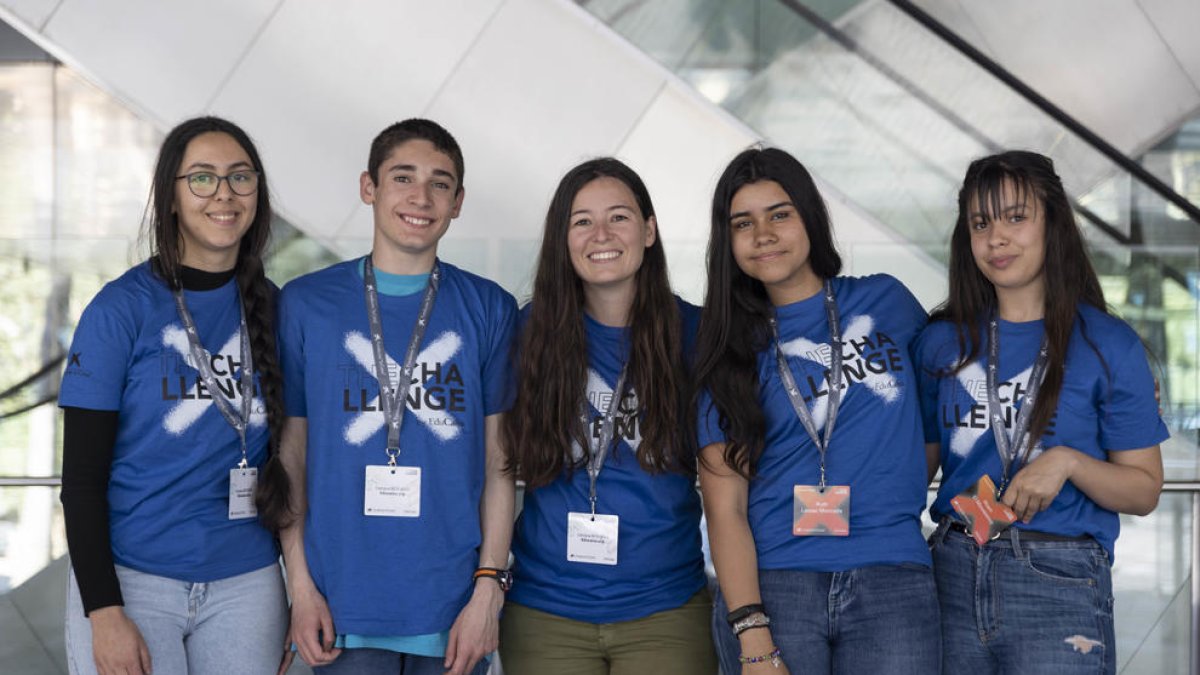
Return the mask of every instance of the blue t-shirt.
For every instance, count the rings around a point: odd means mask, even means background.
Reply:
[[[793,536],[794,485],[818,485],[820,472],[819,452],[795,412],[779,377],[773,344],[758,354],[759,400],[766,417],[766,443],[757,474],[748,487],[748,520],[755,542],[759,568],[835,572],[871,565],[913,563],[930,566],[930,555],[921,533],[920,516],[926,501],[926,470],[915,375],[908,348],[926,322],[926,313],[902,283],[887,275],[840,277],[832,279],[843,339],[843,393],[826,461],[828,485],[850,485],[850,536]],[[789,366],[822,436],[827,407],[830,334],[822,292],[810,298],[776,309],[780,338]],[[711,398],[700,399],[699,446],[725,442]]]
[[[1080,305],[1068,347],[1063,385],[1055,415],[1030,456],[1031,461],[1044,449],[1063,444],[1102,461],[1107,459],[1106,452],[1145,448],[1161,443],[1170,435],[1158,412],[1154,383],[1143,347],[1136,333],[1125,322],[1087,305]],[[955,326],[940,320],[929,325],[918,342],[924,426],[927,442],[939,442],[943,481],[930,515],[938,519],[955,514],[949,501],[987,474],[1000,486],[1002,466],[989,420],[985,369],[988,349],[986,324],[979,329],[982,342],[979,358],[954,376],[940,377],[961,359]],[[1096,504],[1068,481],[1048,508],[1036,515],[1028,525],[1018,522],[1015,527],[1068,536],[1091,535],[1107,549],[1111,558],[1119,527],[1119,515]],[[1012,425],[1028,387],[1030,374],[1045,329],[1043,320],[1015,323],[1000,320],[999,327],[1000,342],[998,392],[1007,424]],[[1084,331],[1099,353],[1088,344]]]
[[[239,298],[234,280],[210,291],[184,291],[186,304],[195,322],[221,393],[208,392],[194,364],[170,288],[144,262],[106,285],[85,309],[75,332],[59,396],[59,406],[118,412],[118,421],[108,493],[111,540],[115,563],[144,572],[191,582],[208,582],[245,573],[271,564],[279,555],[272,537],[255,518],[228,519],[229,471],[241,461],[240,438],[214,405],[211,397],[225,395],[240,409],[241,344]],[[247,433],[248,462],[260,467],[266,459],[267,432],[264,402],[256,396]]]
[[[513,298],[496,284],[442,262],[440,287],[418,357],[404,415],[398,465],[421,467],[420,517],[364,516],[365,466],[387,464],[385,420],[380,403],[359,261],[354,259],[296,279],[280,295],[280,339],[287,415],[307,418],[307,513],[305,523],[305,550],[312,579],[328,601],[338,633],[387,636],[428,634],[447,630],[470,597],[481,537],[479,507],[485,476],[484,419],[509,407],[509,348],[516,310]],[[395,383],[424,294],[379,296],[391,380]]]
[[[623,622],[681,606],[705,584],[700,528],[701,504],[692,478],[678,473],[647,474],[634,455],[641,439],[639,394],[628,384],[614,421],[616,443],[606,458],[597,481],[597,513],[619,516],[617,565],[608,565],[567,561],[567,512],[590,512],[588,469],[565,470],[552,484],[526,491],[523,509],[514,533],[515,582],[509,598],[515,602],[556,615],[592,623]],[[608,409],[619,374],[629,357],[629,329],[605,326],[586,316],[585,323],[589,367],[587,389],[591,436],[598,439],[601,420]],[[679,300],[686,351],[690,351],[699,317],[698,308]],[[574,447],[575,457],[582,457],[582,449]]]

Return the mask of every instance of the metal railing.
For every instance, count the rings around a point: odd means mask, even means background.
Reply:
[[[1200,481],[1165,481],[1162,489],[1162,493],[1190,493],[1192,502],[1190,576],[1191,582],[1191,594],[1190,611],[1191,623],[1189,635],[1189,655],[1192,673],[1200,673]],[[34,477],[30,476],[0,477],[0,487],[59,487],[62,483],[61,476]],[[934,481],[929,487],[930,492],[935,492],[939,486],[939,481]]]

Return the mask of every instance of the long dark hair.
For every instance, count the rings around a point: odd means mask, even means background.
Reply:
[[[579,190],[596,179],[607,177],[618,180],[631,189],[644,220],[656,215],[648,191],[639,176],[625,164],[613,158],[600,158],[581,163],[561,179],[548,209],[535,278],[531,308],[518,342],[518,386],[515,404],[504,419],[504,435],[508,456],[508,469],[532,488],[553,482],[564,469],[584,466],[592,454],[586,426],[580,419],[587,378],[587,356],[584,317],[584,287],[571,262],[568,251],[567,236],[572,205]],[[634,302],[629,314],[631,319],[628,382],[639,395],[642,439],[636,455],[640,465],[649,472],[694,471],[694,437],[687,419],[688,388],[682,348],[680,315],[668,281],[666,258],[660,236],[646,249],[640,269],[636,273]],[[584,450],[579,462],[572,461],[572,441]]]
[[[254,168],[260,175],[256,199],[256,216],[240,242],[235,270],[237,284],[246,316],[254,365],[260,380],[260,392],[265,403],[269,437],[267,462],[260,473],[256,498],[260,520],[274,532],[290,522],[289,485],[277,450],[285,416],[282,400],[282,376],[277,357],[274,316],[275,287],[265,278],[262,258],[269,242],[272,214],[266,173],[255,145],[238,125],[220,118],[208,116],[186,120],[170,131],[162,145],[157,159],[148,214],[148,231],[153,269],[170,288],[178,289],[182,262],[180,227],[175,211],[176,180],[189,143],[198,136],[207,133],[223,133],[233,138],[248,155]]]
[[[1047,340],[1049,363],[1031,416],[1029,438],[1037,439],[1044,433],[1056,409],[1063,382],[1065,360],[1072,331],[1081,302],[1108,313],[1099,281],[1091,263],[1061,180],[1049,158],[1030,151],[1009,151],[975,160],[969,165],[958,198],[958,213],[951,239],[948,299],[933,312],[931,321],[944,320],[955,324],[961,358],[948,373],[955,374],[978,357],[981,349],[980,328],[998,309],[995,288],[979,269],[971,249],[970,212],[973,204],[989,220],[1000,219],[1005,188],[1009,186],[1018,203],[1027,203],[1031,197],[1044,215],[1045,243],[1044,264],[1044,328]]]
[[[749,480],[753,478],[765,445],[766,420],[759,401],[757,353],[768,346],[767,320],[772,310],[764,285],[741,271],[733,257],[730,209],[735,194],[745,185],[769,180],[778,183],[789,196],[803,222],[810,245],[809,262],[815,274],[823,280],[839,275],[842,261],[835,247],[827,209],[808,170],[790,154],[777,148],[751,148],[734,157],[718,181],[713,198],[711,229],[707,258],[708,286],[697,341],[696,374],[697,389],[706,389],[719,416],[719,425],[727,440],[723,458],[728,467]]]

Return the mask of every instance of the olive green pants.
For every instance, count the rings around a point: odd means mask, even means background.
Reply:
[[[543,612],[511,602],[506,604],[500,626],[500,658],[506,675],[716,675],[717,666],[710,630],[712,603],[708,589],[703,589],[682,606],[630,621],[598,624],[578,621]]]

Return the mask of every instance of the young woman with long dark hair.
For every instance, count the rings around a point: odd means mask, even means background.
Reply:
[[[968,169],[958,199],[959,212],[951,239],[949,298],[935,313],[919,344],[926,437],[940,453],[943,480],[930,514],[942,523],[932,539],[943,630],[943,673],[1114,673],[1116,664],[1110,568],[1120,513],[1147,514],[1156,506],[1163,476],[1159,444],[1169,436],[1157,410],[1153,380],[1140,339],[1126,323],[1110,315],[1063,187],[1050,159],[1032,152],[1012,151],[975,160]]]
[[[939,652],[937,608],[929,554],[919,526],[927,482],[916,383],[908,348],[926,322],[925,311],[901,284],[889,276],[843,277],[825,205],[809,173],[784,150],[749,149],[732,160],[719,180],[713,200],[707,291],[698,337],[696,375],[701,392],[699,410],[700,477],[712,551],[720,588],[712,621],[718,653],[725,673],[937,673]]]
[[[276,523],[282,516],[266,506],[287,501],[269,496],[288,487],[275,451],[283,418],[274,328],[274,286],[264,277],[262,257],[269,239],[271,212],[265,173],[254,144],[238,126],[213,116],[181,122],[164,140],[155,169],[148,221],[152,257],[105,286],[85,309],[75,333],[58,401],[64,410],[63,506],[72,565],[66,627],[69,663],[72,673],[267,673],[276,669],[287,624],[285,599],[274,536],[259,520]],[[256,486],[265,509],[258,513],[255,502]]]
[[[501,624],[500,651],[505,671],[527,675],[570,673],[700,675],[717,670],[706,628],[711,604],[705,585],[699,527],[701,508],[694,486],[695,447],[686,422],[688,381],[684,356],[695,330],[696,308],[672,296],[653,204],[640,177],[619,160],[604,158],[584,162],[563,176],[548,209],[532,298],[519,339],[517,396],[503,426],[511,470],[526,483],[524,506],[514,534],[515,577]]]

